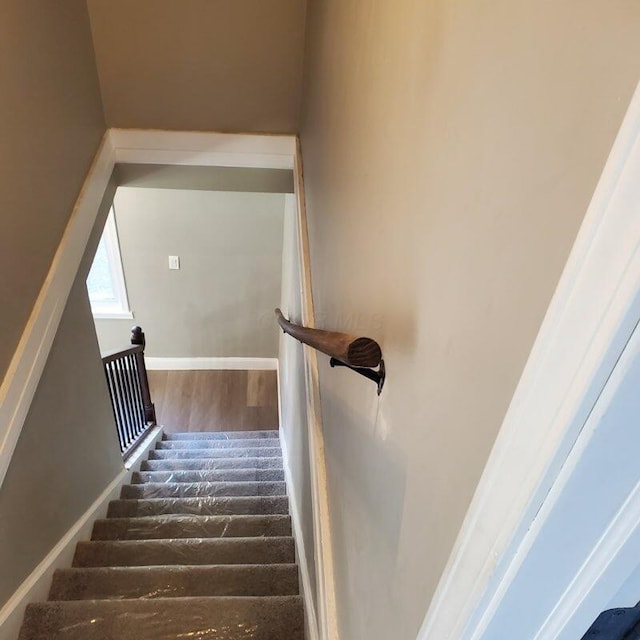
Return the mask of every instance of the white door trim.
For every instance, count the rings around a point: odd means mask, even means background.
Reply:
[[[3,481],[52,345],[72,285],[115,163],[176,164],[206,166],[230,166],[293,169],[296,152],[296,137],[289,135],[265,135],[118,129],[111,129],[106,132],[77,200],[45,280],[4,378],[0,386],[0,488]]]
[[[640,317],[640,121],[640,90],[636,90],[517,388],[445,570],[418,636],[419,640],[479,640],[500,607],[532,542],[530,526],[558,478],[559,472]]]
[[[549,581],[560,594],[551,598],[552,606],[544,609],[544,617],[533,622],[528,635],[535,640],[575,640],[582,637],[599,613],[613,606],[634,606],[640,598],[638,579],[640,562],[640,466],[634,464],[640,444],[638,424],[640,365],[640,325],[637,325],[632,336],[587,421],[533,527],[531,550],[546,526],[546,538],[555,542],[540,549],[537,557],[547,556]],[[553,570],[564,560],[566,539],[577,540],[577,533],[590,541],[577,556],[575,573]],[[512,586],[513,598],[528,599],[530,595],[526,579],[518,587]],[[620,587],[626,583],[632,597],[631,603],[620,600]],[[605,518],[600,514],[611,509],[613,505],[620,505],[610,517]],[[612,450],[616,461],[621,468],[612,469]],[[632,574],[635,579],[627,583]],[[558,582],[563,591],[557,590]],[[574,513],[566,505],[572,505]]]

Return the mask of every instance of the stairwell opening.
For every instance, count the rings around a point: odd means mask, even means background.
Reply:
[[[280,340],[272,309],[281,305],[285,206],[289,192],[280,185],[291,183],[291,172],[275,172],[266,191],[267,176],[253,169],[255,189],[239,188],[238,177],[224,188],[185,187],[183,171],[178,183],[165,184],[169,170],[159,183],[153,167],[132,185],[121,176],[107,218],[97,221],[93,241],[97,246],[86,285],[103,362],[128,345],[132,325],[143,325],[146,336],[144,351],[151,394],[163,433],[142,444],[130,478],[93,525],[90,539],[77,542],[71,567],[55,571],[47,602],[27,605],[20,640],[84,637],[117,638],[173,638],[187,634],[207,637],[301,640],[305,637],[305,616],[279,430],[277,367]]]
[[[275,429],[279,423],[277,377],[278,331],[273,319],[273,309],[281,303],[284,200],[293,190],[292,172],[287,170],[155,165],[118,165],[115,174],[118,184],[87,281],[98,342],[103,355],[128,346],[132,325],[142,326],[146,337],[145,358],[158,420],[167,430],[199,430],[215,424],[219,429]]]

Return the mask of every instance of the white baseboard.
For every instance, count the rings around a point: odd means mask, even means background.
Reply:
[[[315,602],[312,595],[313,593],[310,572],[308,564],[302,528],[299,502],[292,476],[286,441],[282,436],[280,439],[282,451],[286,486],[289,497],[290,511],[297,558],[300,574],[301,589],[304,602],[305,612],[306,640],[320,640],[320,635]]]
[[[66,533],[20,586],[0,611],[0,640],[14,640],[18,637],[26,606],[30,603],[47,600],[53,574],[57,569],[71,566],[77,542],[90,539],[94,521],[106,516],[109,502],[119,496],[121,487],[129,482],[132,472],[139,470],[141,463],[162,435],[162,427],[156,427],[149,435],[145,441],[127,461],[127,468],[121,471],[87,510]]]
[[[146,369],[151,370],[277,370],[278,362],[277,358],[222,357],[151,357],[145,356]]]

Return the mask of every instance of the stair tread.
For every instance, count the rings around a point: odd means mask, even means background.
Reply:
[[[163,433],[163,441],[176,440],[218,439],[222,440],[229,439],[270,439],[279,437],[279,430],[274,430],[235,431],[214,431],[192,432],[185,432]]]
[[[269,513],[288,513],[288,497],[284,496],[241,496],[197,498],[163,498],[123,499],[110,502],[107,517],[138,517],[154,515],[178,514],[211,515],[254,514]]]
[[[283,460],[281,456],[267,456],[259,458],[247,457],[225,458],[191,458],[157,459],[143,461],[141,464],[141,471],[164,470],[216,470],[239,469],[283,469]]]
[[[191,538],[258,537],[291,536],[291,519],[289,515],[273,514],[252,515],[171,515],[148,517],[131,517],[99,519],[94,523],[92,540],[126,540]]]
[[[262,597],[202,597],[116,600],[55,601],[28,605],[19,640],[174,640],[190,635],[206,640],[238,640],[250,637],[254,640],[304,640],[303,606],[301,596],[266,596]]]
[[[280,447],[280,442],[278,438],[260,439],[215,439],[165,440],[159,441],[156,445],[156,449],[227,449],[250,448],[276,448]]]
[[[225,564],[252,564],[291,563],[295,562],[293,539],[290,535],[267,537],[207,538],[144,540],[84,541],[77,544],[73,562],[73,567],[108,566],[194,565]]]
[[[197,565],[184,566],[178,565],[139,567],[96,567],[61,569],[55,572],[49,596],[50,600],[123,599],[198,596],[244,596],[295,595],[299,593],[297,564],[279,564]]]
[[[200,449],[196,448],[184,449],[154,449],[149,452],[149,460],[166,459],[182,459],[215,458],[282,457],[282,452],[280,447],[266,447],[248,448],[245,447],[241,448],[212,448]]]
[[[216,482],[247,481],[273,481],[280,482],[284,480],[284,471],[280,469],[230,469],[228,470],[179,470],[157,471],[146,471],[134,472],[132,476],[132,484],[168,482]]]
[[[234,496],[286,495],[286,484],[282,481],[240,481],[236,482],[231,481],[227,482],[200,482],[182,483],[170,482],[156,483],[150,482],[141,484],[123,485],[120,497],[124,499],[133,498],[205,497]]]

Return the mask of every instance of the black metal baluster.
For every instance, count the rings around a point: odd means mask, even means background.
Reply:
[[[140,386],[140,378],[135,356],[129,356],[133,373],[134,391],[136,402],[137,413],[138,419],[138,423],[140,426],[138,435],[145,431],[146,427],[144,408]]]
[[[125,448],[124,442],[125,438],[123,430],[119,404],[116,396],[117,394],[113,380],[112,365],[111,361],[104,364],[106,378],[110,395],[113,412],[117,430],[120,447],[121,451],[123,452]]]
[[[127,369],[128,370],[130,387],[134,413],[135,427],[135,433],[137,439],[141,432],[141,428],[139,408],[139,402],[136,391],[136,373],[132,363],[132,359],[130,355],[126,357]]]
[[[128,407],[131,431],[132,435],[132,443],[137,439],[137,423],[132,395],[131,382],[126,358],[119,359],[119,363],[123,374],[123,383],[125,399]]]
[[[119,408],[120,420],[120,428],[123,435],[122,444],[123,453],[126,448],[129,438],[126,425],[126,418],[125,409],[119,389],[118,373],[115,361],[111,363],[111,368],[113,380],[115,395],[114,396]]]
[[[118,394],[123,410],[123,415],[126,434],[127,434],[126,449],[134,441],[133,431],[131,427],[130,410],[127,402],[124,390],[124,380],[121,366],[120,365],[120,359],[114,361],[116,375],[116,379],[118,387]]]
[[[132,355],[128,355],[127,359],[131,382],[131,390],[135,416],[136,430],[136,438],[138,438],[144,430],[144,423],[141,419],[140,410],[140,402],[137,391],[138,387],[137,380],[137,372],[135,366],[134,360]]]

